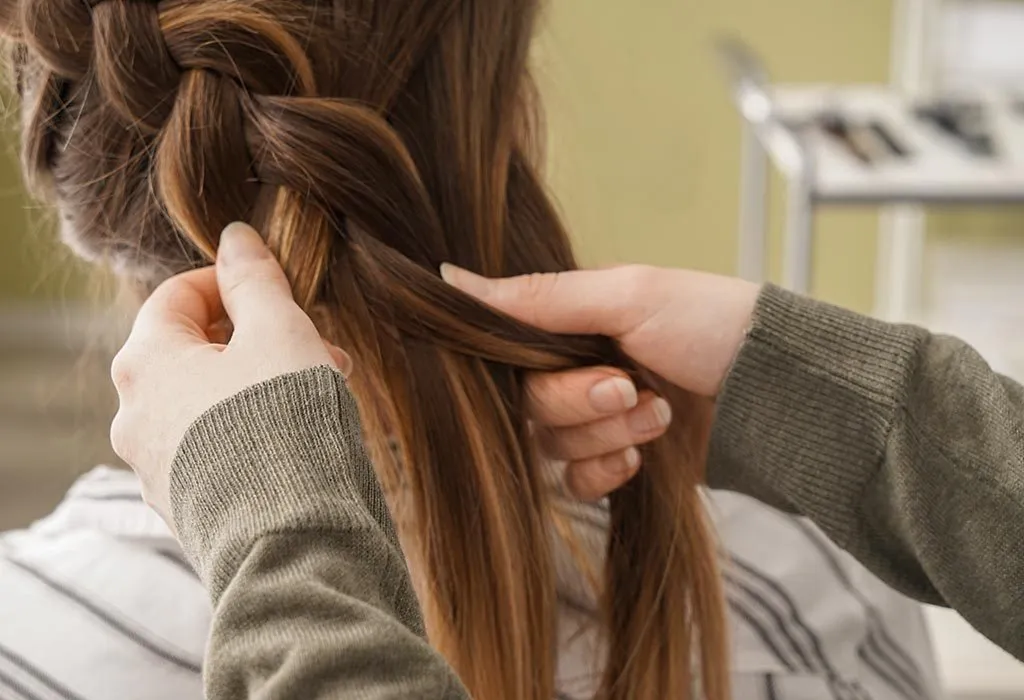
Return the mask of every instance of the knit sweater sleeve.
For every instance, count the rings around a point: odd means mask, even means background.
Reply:
[[[951,606],[983,633],[1019,658],[1024,658],[1024,451],[1024,388],[993,371],[971,347],[956,339],[933,335],[919,328],[886,324],[768,287],[761,296],[750,333],[722,390],[711,445],[709,471],[712,486],[744,492],[772,505],[807,516],[890,585],[925,602]]]
[[[341,375],[327,368],[316,368],[259,384],[211,409],[191,427],[177,453],[171,479],[173,519],[181,544],[210,592],[215,608],[205,667],[206,697],[215,700],[274,697],[281,700],[429,698],[460,699],[469,697],[452,670],[425,640],[421,616],[395,529],[370,460],[364,451],[356,404]]]

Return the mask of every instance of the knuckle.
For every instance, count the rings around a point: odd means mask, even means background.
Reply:
[[[561,276],[560,273],[531,273],[525,277],[524,285],[526,296],[532,299],[537,300],[543,299],[551,295],[555,289]]]
[[[124,392],[133,384],[135,376],[135,365],[132,353],[123,347],[115,356],[111,363],[110,372],[110,376],[114,386],[119,394]]]
[[[605,421],[600,424],[589,425],[579,429],[577,435],[577,440],[581,450],[585,456],[590,457],[606,454],[628,447],[634,443],[624,424],[624,419],[616,419],[612,421]]]
[[[487,300],[494,306],[509,314],[521,322],[531,326],[542,326],[543,307],[548,303],[557,286],[560,273],[532,273],[500,281],[496,288],[492,299]]]
[[[606,429],[604,430],[587,430],[580,440],[582,446],[587,456],[591,456],[609,453],[625,446],[630,441],[621,439],[619,432]]]
[[[566,487],[578,498],[583,501],[596,501],[621,488],[636,476],[638,469],[630,464],[624,452],[571,463],[566,471]]]
[[[553,456],[563,459],[576,460],[591,458],[614,451],[617,447],[616,440],[609,436],[605,430],[596,430],[592,425],[585,426],[551,429],[542,444]]]
[[[132,452],[129,438],[131,434],[126,425],[127,420],[124,415],[123,411],[119,410],[112,420],[110,428],[110,443],[115,454],[130,466],[134,466],[132,460]]]
[[[565,486],[568,492],[582,502],[597,502],[615,489],[614,485],[610,486],[603,482],[602,476],[598,473],[591,461],[582,463],[574,463],[566,470],[565,479]]]

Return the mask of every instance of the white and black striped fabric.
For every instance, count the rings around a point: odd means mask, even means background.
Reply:
[[[0,535],[0,700],[198,700],[202,699],[201,663],[212,613],[205,592],[161,520],[143,504],[133,474],[101,467],[79,480],[55,512],[29,529]],[[727,594],[733,625],[736,700],[934,700],[940,697],[927,634],[919,607],[889,590],[825,540],[813,527],[734,494],[716,493],[709,496],[715,523],[730,555],[726,570]],[[593,630],[593,607],[570,583],[564,586],[559,700],[589,697],[599,674],[600,653]],[[574,520],[598,542],[606,524],[600,508],[573,507]]]
[[[196,576],[183,560],[164,523],[144,504],[132,473],[100,467],[77,481],[55,512],[26,531],[7,533],[0,540],[0,696],[4,700],[186,700],[202,698],[201,663],[212,612],[207,597]]]
[[[736,700],[936,700],[942,697],[928,631],[920,605],[889,589],[848,555],[836,548],[810,522],[781,513],[737,493],[709,492],[707,500],[715,529],[723,547],[723,573],[732,635],[733,695]],[[561,571],[564,584],[561,596],[563,607],[561,675],[562,699],[573,700],[592,697],[601,657],[592,628],[593,609],[567,567]],[[564,502],[563,509],[590,532],[594,547],[601,547],[608,520],[602,508]]]

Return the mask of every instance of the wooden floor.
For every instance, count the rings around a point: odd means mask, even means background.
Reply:
[[[52,509],[68,486],[79,474],[100,463],[114,463],[108,442],[109,420],[116,405],[107,376],[105,353],[62,350],[45,347],[0,347],[0,531],[25,525]]]

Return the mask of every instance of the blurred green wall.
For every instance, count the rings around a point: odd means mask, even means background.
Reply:
[[[0,301],[9,302],[40,301],[55,301],[82,296],[87,286],[83,265],[58,243],[54,229],[52,213],[29,198],[24,192],[18,161],[14,119],[0,121],[3,129],[0,145],[0,252]]]
[[[37,285],[40,275],[41,264],[38,241],[33,240],[29,230],[27,214],[27,202],[21,190],[10,122],[4,121],[4,147],[0,153],[0,250],[4,251],[0,258],[0,299],[7,300],[28,297],[38,293]]]
[[[764,56],[775,80],[880,81],[887,80],[891,1],[885,0],[551,0],[539,49],[541,81],[546,95],[552,146],[551,180],[589,263],[637,261],[732,272],[736,253],[740,126],[712,51],[712,41],[721,31],[744,38]],[[0,168],[0,208],[4,224],[0,230],[0,299],[34,299],[62,297],[79,289],[67,271],[66,256],[55,256],[49,225],[30,215],[17,184],[15,161],[8,156]],[[865,310],[871,306],[876,220],[874,213],[823,214],[816,291],[820,296]],[[772,209],[779,229],[783,190],[776,182]]]
[[[552,145],[551,180],[589,263],[634,261],[695,267],[721,272],[735,271],[739,181],[740,125],[711,44],[721,32],[736,36],[751,44],[765,60],[775,81],[887,82],[892,4],[890,0],[595,0],[552,0],[541,45],[541,81],[546,94]],[[830,212],[820,215],[815,291],[821,297],[866,311],[872,306],[877,217],[872,211]],[[772,202],[777,262],[784,189],[775,181]]]

